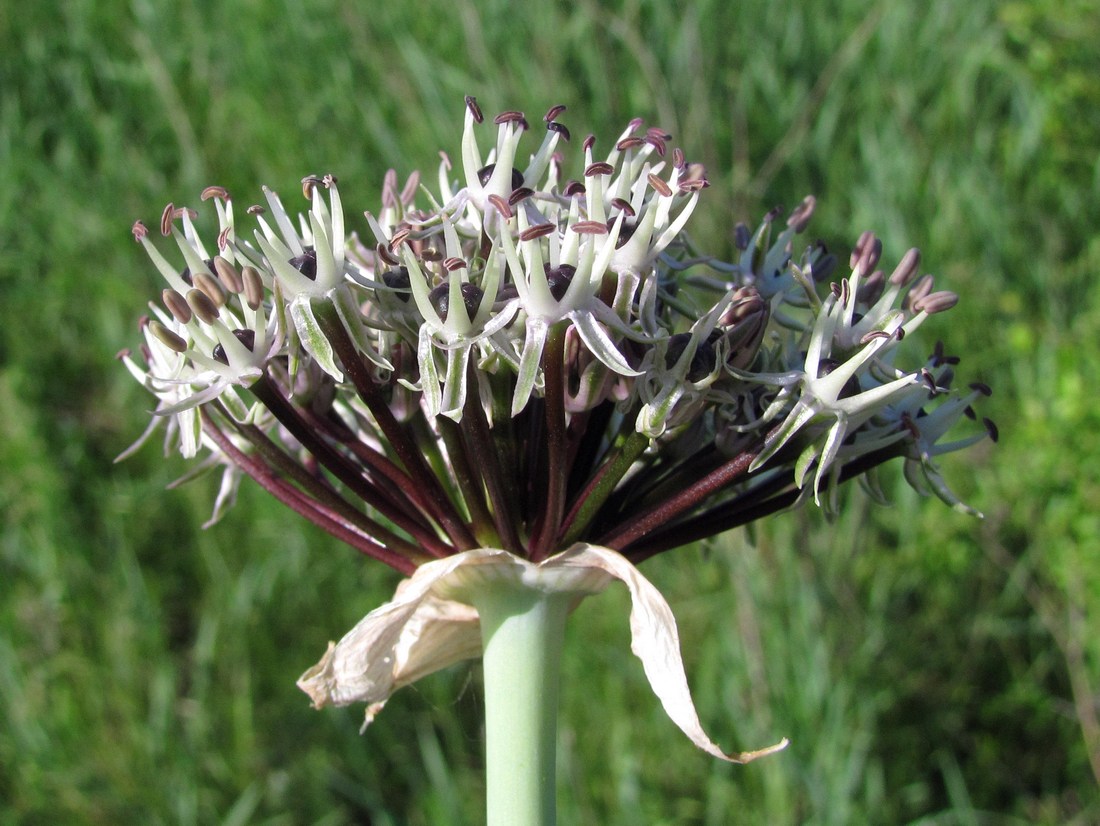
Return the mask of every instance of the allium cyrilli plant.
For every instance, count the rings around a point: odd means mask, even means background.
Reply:
[[[201,194],[215,209],[219,229],[202,238],[191,208],[166,206],[156,235],[139,221],[133,229],[167,283],[143,324],[142,357],[122,360],[159,402],[146,437],[162,426],[168,447],[224,474],[212,521],[222,516],[244,475],[344,543],[408,576],[390,602],[371,612],[298,681],[317,706],[363,702],[370,722],[395,689],[460,660],[484,656],[490,823],[552,823],[557,666],[565,619],[578,601],[620,579],[631,590],[633,648],[670,717],[698,746],[721,758],[742,763],[783,747],[725,753],[703,733],[689,694],[672,613],[636,565],[652,556],[809,501],[834,511],[840,484],[857,476],[872,486],[876,467],[899,458],[912,485],[967,511],[943,482],[934,459],[996,433],[989,421],[949,444],[940,441],[987,388],[953,388],[955,359],[938,344],[928,359],[906,352],[907,335],[958,300],[920,272],[916,249],[904,254],[888,275],[880,269],[881,245],[869,232],[860,237],[842,274],[824,245],[803,240],[815,203],[808,197],[789,215],[770,212],[757,229],[735,228],[736,260],[724,262],[697,250],[685,228],[708,184],[704,169],[668,143],[672,136],[633,120],[613,144],[583,139],[579,161],[562,157],[570,136],[557,106],[544,116],[537,148],[520,150],[531,125],[520,112],[503,112],[490,128],[473,98],[467,98],[459,166],[444,157],[435,189],[389,174],[358,235],[347,231],[342,198],[333,175],[302,180],[308,211],[296,216],[273,191],[242,212],[219,186]]]

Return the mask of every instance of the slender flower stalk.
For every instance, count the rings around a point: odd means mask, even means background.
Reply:
[[[669,605],[635,567],[641,560],[812,500],[829,511],[839,507],[838,488],[896,457],[915,488],[972,513],[945,485],[934,459],[997,433],[991,422],[951,442],[941,441],[989,389],[952,389],[958,359],[938,344],[929,358],[911,358],[913,332],[959,300],[920,272],[916,249],[905,254],[888,277],[878,268],[883,246],[871,233],[862,234],[849,259],[850,274],[836,278],[837,260],[820,242],[799,244],[817,204],[808,196],[781,223],[774,209],[754,232],[738,224],[734,262],[702,254],[684,231],[709,182],[663,130],[633,120],[609,148],[585,137],[578,165],[569,166],[561,151],[572,139],[557,105],[545,114],[533,152],[522,149],[532,125],[520,111],[505,111],[491,125],[474,98],[467,98],[457,170],[444,155],[434,195],[414,172],[399,191],[396,172],[385,175],[380,207],[364,213],[368,235],[349,234],[336,177],[309,175],[301,181],[308,208],[296,217],[273,190],[246,211],[246,232],[226,190],[208,187],[217,223],[216,240],[203,239],[199,212],[169,204],[160,215],[161,244],[141,221],[132,230],[167,285],[142,322],[140,359],[125,351],[123,364],[158,400],[152,424],[125,457],[163,426],[166,447],[224,472],[211,524],[232,504],[242,475],[342,542],[406,575],[393,600],[371,612],[298,681],[317,706],[366,702],[368,724],[396,689],[458,661],[484,658],[489,823],[552,825],[558,670],[565,622],[576,603],[621,580],[632,594],[632,647],[669,716],[696,745],[721,759],[745,763],[783,747],[726,753],[704,734],[692,703]]]

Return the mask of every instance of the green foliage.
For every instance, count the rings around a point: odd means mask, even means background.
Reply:
[[[1100,558],[1098,294],[1100,199],[1100,22],[1090,2],[841,3],[825,13],[810,4],[705,1],[685,8],[639,1],[518,6],[497,0],[355,6],[330,1],[43,4],[0,10],[0,240],[0,505],[0,823],[478,823],[481,816],[480,699],[476,668],[458,668],[399,693],[363,738],[358,710],[313,712],[292,682],[334,638],[393,591],[394,577],[317,534],[250,487],[226,521],[204,533],[214,481],[163,491],[185,468],[152,445],[119,467],[110,461],[144,429],[149,401],[110,356],[137,338],[131,318],[154,293],[155,275],[127,232],[134,217],[154,223],[164,202],[192,203],[203,185],[219,182],[248,204],[264,183],[288,192],[305,173],[334,172],[352,211],[374,208],[386,168],[435,174],[438,148],[454,149],[463,94],[476,93],[487,112],[516,106],[536,115],[562,101],[575,136],[612,133],[636,114],[667,127],[710,173],[697,231],[712,245],[729,244],[731,226],[812,191],[820,198],[815,230],[841,252],[867,227],[884,237],[888,265],[916,243],[941,284],[963,295],[952,325],[926,324],[964,358],[959,374],[989,382],[997,393],[979,412],[1000,424],[1002,443],[945,464],[953,485],[988,516],[981,524],[917,498],[885,473],[894,508],[874,509],[856,490],[834,525],[808,510],[758,526],[755,545],[738,536],[657,558],[645,569],[676,609],[703,722],[729,747],[758,747],[791,736],[788,752],[740,769],[697,755],[658,709],[628,648],[624,594],[613,592],[578,608],[567,643],[560,778],[562,823],[1091,823],[1100,820]]]

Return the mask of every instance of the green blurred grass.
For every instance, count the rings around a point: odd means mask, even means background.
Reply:
[[[564,101],[573,133],[613,134],[635,114],[662,124],[711,174],[695,232],[710,248],[728,245],[731,225],[814,191],[821,206],[813,229],[839,250],[868,227],[883,236],[889,261],[917,243],[929,268],[964,301],[929,327],[964,357],[962,373],[997,388],[983,411],[1001,426],[1001,445],[946,460],[953,484],[988,515],[979,523],[917,498],[888,475],[894,508],[872,508],[856,490],[834,525],[809,512],[785,515],[754,531],[655,559],[644,569],[674,604],[703,721],[726,746],[753,747],[791,736],[788,752],[745,768],[720,765],[694,750],[665,718],[628,649],[624,593],[584,603],[571,627],[562,718],[560,822],[615,824],[834,823],[1091,823],[1099,821],[1100,703],[1100,413],[1097,408],[1100,244],[1100,20],[1088,1],[831,3],[702,2],[685,9],[641,1],[604,4],[394,3],[359,9],[337,2],[73,2],[0,8],[0,504],[0,823],[476,823],[480,821],[480,702],[476,669],[456,668],[398,694],[366,736],[357,736],[360,710],[313,712],[292,683],[333,638],[391,593],[395,578],[300,524],[250,488],[224,523],[203,533],[214,483],[163,491],[185,467],[151,447],[119,467],[110,462],[143,428],[149,401],[110,357],[137,338],[133,322],[156,287],[156,275],[128,235],[133,218],[155,219],[164,201],[187,202],[216,181],[248,201],[263,183],[290,191],[304,173],[333,171],[355,209],[373,208],[385,169],[434,171],[437,148],[455,149],[463,94],[476,93],[487,111],[515,107],[536,113]]]

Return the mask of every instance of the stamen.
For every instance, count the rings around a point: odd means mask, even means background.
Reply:
[[[565,125],[557,122],[551,122],[547,124],[547,128],[549,131],[553,131],[561,135],[566,142],[570,141],[571,137],[570,131],[568,129]]]
[[[880,330],[875,330],[865,334],[860,338],[859,343],[861,346],[875,340],[885,339],[889,339],[893,337],[890,333]]]
[[[913,277],[918,269],[920,261],[920,251],[916,248],[912,248],[905,253],[890,277],[890,284],[897,286],[905,286]]]
[[[165,207],[162,213],[160,224],[161,234],[166,237],[170,235],[175,209],[174,205],[170,201]]]
[[[493,194],[488,197],[488,200],[506,220],[513,218],[513,212],[505,199],[498,195]]]
[[[611,202],[611,206],[618,209],[623,212],[629,217],[635,217],[636,213],[629,201],[621,198],[613,198]],[[670,189],[668,193],[672,193]]]
[[[625,151],[643,146],[645,145],[645,141],[642,138],[631,136],[621,139],[616,145],[616,149],[620,151]]]
[[[520,123],[523,130],[528,128],[525,116],[522,112],[515,110],[508,110],[501,113],[494,118],[494,124],[499,125],[507,123]]]
[[[591,164],[585,169],[584,176],[589,177],[597,175],[609,175],[613,173],[615,169],[609,163],[602,161],[598,161]]]
[[[667,150],[666,142],[658,137],[654,136],[647,136],[644,142],[652,146],[660,157],[665,157]]]
[[[793,228],[796,233],[800,233],[805,230],[814,213],[816,205],[816,198],[812,195],[807,195],[803,200],[800,205],[793,210],[787,220],[787,226]]]
[[[527,187],[519,187],[513,191],[509,197],[507,202],[509,206],[514,206],[518,204],[529,197],[534,194],[534,190]]]
[[[557,229],[555,223],[543,223],[529,227],[518,235],[519,240],[524,242],[528,241],[551,234]]]
[[[595,141],[596,139],[594,134],[589,134],[585,139],[582,145],[583,150],[586,152],[594,147]]]
[[[242,271],[243,292],[247,304],[251,310],[257,310],[261,305],[263,301],[264,291],[263,281],[258,271],[250,265],[246,265]]]
[[[226,225],[219,233],[217,240],[218,250],[224,250],[228,245],[229,235],[231,234],[233,227]]]
[[[575,233],[580,234],[607,235],[609,230],[603,222],[589,220],[575,223],[571,227]]]
[[[315,175],[310,175],[302,178],[301,182],[303,195],[307,200],[311,200],[314,187],[324,184],[322,178]]]
[[[136,220],[133,224],[131,230],[134,239],[139,242],[147,236],[149,231],[147,226],[141,220]]]
[[[185,299],[180,293],[173,289],[164,289],[162,292],[162,300],[165,306],[176,321],[185,324],[189,323],[192,317],[192,312]]]
[[[226,292],[217,279],[207,272],[199,272],[193,275],[193,284],[210,298],[219,308],[225,305],[227,297]]]
[[[212,198],[217,198],[223,200],[230,200],[230,196],[225,188],[220,186],[213,185],[205,187],[200,195],[201,201],[206,201]]]
[[[752,232],[744,222],[738,222],[734,228],[734,242],[736,249],[743,252],[747,249],[751,241]]]
[[[377,257],[389,265],[394,266],[400,264],[400,260],[389,253],[384,244],[378,243],[375,248],[375,252]]]
[[[465,103],[475,122],[481,124],[484,119],[483,113],[474,96],[467,95],[465,98]]]
[[[567,197],[571,197],[586,194],[586,189],[583,183],[571,179],[566,186],[563,194]]]
[[[983,418],[983,424],[992,441],[995,443],[999,441],[999,430],[993,421],[988,418]]]
[[[918,312],[924,312],[930,315],[946,311],[954,307],[958,303],[959,295],[951,291],[940,290],[919,298],[911,303],[911,308]]]
[[[192,288],[187,294],[186,298],[187,302],[194,313],[203,323],[209,325],[219,318],[220,313],[218,308],[212,299],[204,292],[196,288]]]
[[[243,284],[240,274],[234,266],[227,260],[219,255],[213,259],[215,271],[218,277],[225,289],[232,293],[236,294],[242,292],[243,288]]]
[[[681,169],[685,166],[686,160],[683,152],[681,148],[677,147],[673,149],[673,164],[674,168]]]
[[[246,214],[251,215],[259,215],[263,214],[266,210],[264,206],[257,204],[249,206],[246,210]]]
[[[671,187],[665,181],[654,174],[650,173],[647,178],[648,181],[654,190],[664,197],[670,197],[673,193]]]
[[[401,204],[411,204],[414,198],[420,182],[420,174],[418,170],[414,170],[409,176],[399,196]]]
[[[443,263],[444,268],[449,272],[450,272],[467,267],[467,263],[464,259],[457,257],[450,257],[445,259]]]
[[[178,353],[184,353],[188,348],[187,342],[181,337],[166,327],[159,320],[153,319],[149,323],[148,328],[156,338],[168,348]]]
[[[550,123],[556,120],[557,117],[568,108],[564,105],[559,104],[551,107],[544,116],[544,121]]]
[[[400,246],[406,242],[412,230],[408,227],[403,227],[394,233],[390,241],[389,247],[391,252],[396,253]]]
[[[969,384],[970,389],[974,390],[984,396],[988,397],[992,395],[992,391],[989,386],[982,382],[974,382]]]

